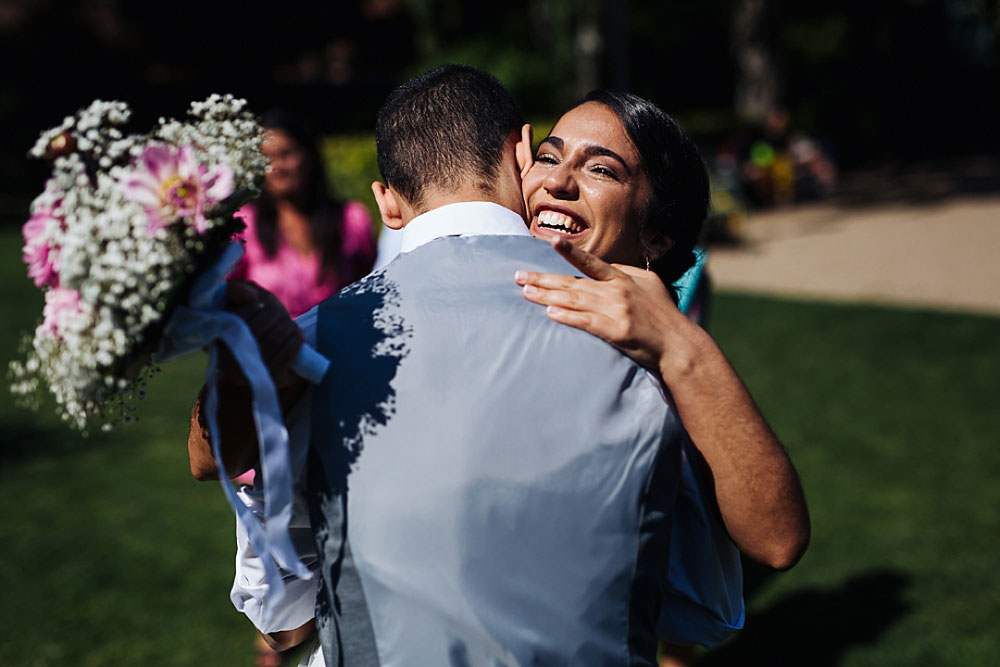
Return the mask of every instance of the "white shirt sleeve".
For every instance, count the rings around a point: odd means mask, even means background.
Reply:
[[[269,592],[262,562],[253,549],[243,525],[236,521],[237,550],[235,562],[235,575],[230,597],[237,610],[245,614],[262,634],[298,628],[314,617],[317,580],[301,580],[290,574],[284,574],[286,593],[281,605],[274,609],[271,622],[266,626],[261,623],[263,603]],[[292,471],[296,478],[295,495],[289,529],[292,541],[302,561],[313,570],[319,565],[304,489],[304,474],[309,441],[310,395],[308,390],[287,416]],[[263,491],[258,470],[255,487],[245,486],[238,491],[238,498],[258,517],[264,517]],[[315,308],[296,319],[308,344],[315,344],[316,312]]]
[[[265,626],[262,622],[263,603],[269,593],[269,588],[261,561],[250,544],[245,528],[237,521],[236,535],[237,539],[236,570],[230,598],[237,610],[245,614],[258,630],[264,634],[298,628],[315,616],[316,580],[301,580],[290,574],[284,574],[286,590],[282,603],[273,609],[271,622]],[[311,569],[316,566],[315,547],[312,543],[312,532],[308,522],[308,510],[298,497],[293,507],[292,524],[289,530],[301,558]],[[240,492],[240,497],[257,515],[258,509],[253,505],[254,501]],[[310,553],[304,553],[303,544],[312,549]],[[299,525],[301,516],[305,516],[305,525]],[[301,533],[306,533],[306,540],[299,539]]]

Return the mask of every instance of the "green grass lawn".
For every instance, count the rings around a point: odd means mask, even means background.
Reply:
[[[792,455],[805,485],[813,523],[813,541],[802,562],[789,573],[773,576],[750,571],[747,629],[734,641],[709,655],[705,665],[993,665],[1000,654],[1000,573],[1000,484],[1000,411],[996,405],[1000,381],[1000,319],[883,308],[844,306],[722,295],[716,300],[711,327]]]
[[[1000,415],[996,398],[1000,375],[1000,319],[881,308],[839,306],[722,294],[715,299],[710,325],[790,451],[802,475],[813,517],[813,542],[803,561],[789,573],[777,575],[748,570],[748,626],[735,640],[701,657],[702,665],[990,665],[1000,653],[1000,578],[997,574],[1000,534]],[[228,603],[234,542],[231,516],[218,485],[194,482],[188,474],[185,441],[189,405],[200,383],[205,359],[197,355],[166,366],[151,384],[139,421],[108,436],[79,437],[47,412],[35,414],[16,409],[6,391],[0,399],[0,487],[4,495],[0,516],[1,666],[238,665],[252,665],[250,626]],[[15,229],[0,230],[0,283],[4,292],[0,342],[11,358],[20,332],[32,327],[41,299],[24,276]]]

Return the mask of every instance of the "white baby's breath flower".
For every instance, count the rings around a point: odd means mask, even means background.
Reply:
[[[47,311],[47,318],[25,342],[25,358],[10,363],[11,390],[23,405],[38,406],[37,394],[44,385],[53,394],[64,420],[82,430],[95,420],[108,420],[102,428],[131,414],[128,404],[142,378],[158,340],[149,335],[164,320],[183,285],[221,249],[238,226],[231,214],[259,189],[267,163],[260,151],[262,132],[244,102],[230,96],[215,95],[191,104],[191,121],[161,119],[156,128],[148,135],[126,135],[121,128],[132,114],[125,103],[97,101],[41,135],[29,154],[51,160],[52,174],[41,194],[32,202],[32,215],[38,214],[33,239],[57,254],[58,263],[53,265],[60,296]],[[162,220],[159,228],[151,232],[148,207],[124,197],[121,183],[151,144],[185,147],[188,161],[208,171],[232,171],[232,194],[205,207],[197,228],[180,218]]]

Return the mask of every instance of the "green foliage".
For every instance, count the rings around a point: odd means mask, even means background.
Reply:
[[[553,112],[568,107],[574,99],[565,80],[562,86],[552,86],[553,79],[557,77],[556,64],[551,61],[552,53],[543,54],[535,51],[523,51],[504,48],[479,37],[469,41],[458,41],[426,58],[418,67],[412,67],[408,74],[415,75],[438,66],[454,63],[460,63],[474,66],[489,72],[502,82],[522,108],[535,112]]]
[[[596,3],[592,0],[577,2],[523,2],[490,9],[453,0],[408,0],[407,5],[416,28],[415,39],[420,56],[404,73],[407,78],[437,66],[452,63],[468,64],[488,71],[501,80],[528,113],[552,114],[565,109],[574,99],[573,84],[575,28],[580,19],[594,10]]]
[[[345,200],[356,200],[364,203],[377,219],[377,209],[370,185],[373,181],[382,180],[378,168],[374,134],[357,134],[355,135],[341,135],[326,137],[321,142],[320,149],[331,187],[338,197]]]

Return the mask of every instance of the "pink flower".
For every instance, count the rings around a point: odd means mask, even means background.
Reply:
[[[43,310],[44,319],[42,325],[43,330],[49,335],[59,338],[70,319],[76,317],[84,312],[81,306],[79,291],[57,287],[45,292],[45,304]]]
[[[198,233],[204,233],[208,226],[204,213],[206,207],[225,200],[234,191],[232,167],[221,163],[210,169],[196,160],[192,149],[188,146],[148,145],[143,152],[136,170],[126,175],[121,182],[124,196],[143,205],[149,218],[149,232],[153,233],[179,219],[187,219]]]
[[[37,287],[50,286],[56,288],[59,284],[59,249],[51,246],[45,232],[50,221],[54,220],[61,226],[61,219],[53,215],[53,210],[47,207],[42,207],[34,213],[31,217],[23,226],[22,231],[25,242],[23,249],[23,260],[28,266],[28,274],[33,280]]]

